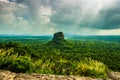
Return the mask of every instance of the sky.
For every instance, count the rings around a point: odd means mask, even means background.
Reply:
[[[0,0],[0,34],[20,34],[39,35],[50,35],[56,32],[61,31],[68,34],[87,35],[120,35],[120,0]]]

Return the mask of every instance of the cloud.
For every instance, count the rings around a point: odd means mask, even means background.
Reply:
[[[44,0],[46,1],[40,0],[39,1],[37,0],[32,1],[34,0],[17,0],[17,4],[22,4],[28,6],[29,15],[28,13],[27,16],[29,17],[28,22],[29,20],[32,27],[31,30],[32,28],[32,32],[31,33],[36,35],[39,34],[51,34],[55,32],[56,30],[56,26],[55,28],[54,22],[53,24],[50,20],[50,16],[52,15],[53,11],[49,5],[46,4],[50,1],[48,0]]]
[[[97,32],[101,30],[105,30],[120,29],[120,0],[91,0],[93,1],[87,0],[44,0],[17,0],[14,2],[10,2],[7,0],[0,0],[0,24],[4,25],[2,26],[0,26],[1,30],[3,30],[3,26],[9,28],[7,27],[11,27],[16,34],[16,31],[14,30],[17,30],[22,33],[27,32],[31,34],[51,34],[57,31],[63,31],[67,33],[78,34],[97,34]]]
[[[54,28],[52,23],[50,23],[49,17],[51,16],[52,12],[51,12],[52,10],[48,7],[40,5],[32,4],[32,0],[31,1],[31,3],[25,3],[28,1],[25,2],[21,0],[19,0],[15,2],[10,2],[5,0],[3,1],[4,0],[0,1],[0,25],[1,23],[0,28],[0,32],[2,33],[6,32],[7,33],[15,34],[13,33],[22,34],[33,34],[37,35],[42,34],[46,34],[53,33],[55,29]]]
[[[20,16],[25,15],[27,12],[26,13],[27,7],[21,4],[19,4],[19,5],[15,3],[11,3],[6,0],[0,0],[0,25],[1,23],[0,27],[0,31],[1,33],[4,32],[7,34],[8,33],[15,33],[13,32],[18,33],[22,33],[24,29],[22,26],[25,25],[24,27],[25,27],[29,26],[25,24],[28,23],[29,23],[29,22],[23,19],[22,20],[22,16],[20,19]],[[16,30],[15,28],[16,26]],[[24,32],[26,32],[25,30]]]
[[[98,35],[120,35],[119,32],[120,34],[120,29],[114,29],[110,30],[99,30],[97,34]]]
[[[120,12],[120,8],[119,4],[117,5],[116,6],[117,2],[118,1],[114,2],[113,0],[105,0],[107,1],[99,0],[95,0],[91,1],[87,0],[79,0],[81,1],[75,0],[76,1],[68,0],[62,0],[57,3],[59,4],[54,5],[53,8],[56,12],[56,13],[52,15],[51,20],[52,22],[57,24],[61,26],[65,25],[63,26],[65,27],[66,25],[66,27],[70,25],[77,26],[75,27],[79,26],[79,28],[85,28],[83,27],[87,28],[100,29],[113,29],[120,28],[120,24],[119,20],[120,22],[120,16],[119,18]]]

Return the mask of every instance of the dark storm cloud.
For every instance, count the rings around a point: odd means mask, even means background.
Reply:
[[[84,3],[81,2],[75,3],[75,5],[71,3],[71,5],[69,2],[65,4],[61,3],[60,5],[60,2],[56,3],[57,4],[52,4],[53,9],[57,12],[55,14],[51,16],[51,20],[52,22],[57,24],[60,25],[64,25],[64,28],[66,25],[66,28],[68,24],[68,26],[70,25],[74,25],[75,27],[78,26],[81,28],[86,28],[101,29],[119,29],[120,27],[120,1],[118,1],[114,0],[117,1],[112,5],[110,7],[106,7],[102,6],[102,8],[100,10],[97,14],[97,17],[94,11],[96,9],[97,5],[95,7],[93,4],[93,7],[89,6],[83,5]],[[85,11],[87,7],[88,11],[86,13]],[[94,16],[94,20],[93,18]]]
[[[103,10],[103,11],[102,10],[100,16],[104,18],[100,21],[103,22],[103,27],[102,27],[103,29],[117,29],[120,28],[120,6],[119,5],[117,5],[115,7],[113,7],[107,10]],[[120,3],[120,2],[119,2]],[[103,14],[104,14],[104,15]],[[102,16],[103,15],[103,16]]]

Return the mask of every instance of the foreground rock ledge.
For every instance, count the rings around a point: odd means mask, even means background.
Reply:
[[[80,77],[74,76],[68,76],[54,75],[41,74],[33,73],[29,74],[19,73],[12,73],[14,72],[0,70],[0,80],[105,80],[100,78],[98,79],[97,79],[86,77],[81,77],[79,76]],[[108,74],[109,78],[112,78],[110,79],[105,79],[108,80],[120,80],[120,72],[111,72]]]
[[[103,80],[101,79],[95,79],[86,77],[82,77],[68,76],[64,76],[56,75],[52,75],[38,74],[34,73],[28,74],[19,73],[15,73],[8,71],[0,71],[0,80]]]

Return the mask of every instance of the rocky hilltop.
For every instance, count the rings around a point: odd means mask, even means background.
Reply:
[[[68,48],[73,45],[72,42],[65,40],[65,37],[63,32],[57,32],[55,33],[54,34],[52,40],[47,43],[47,46],[56,48],[60,50],[63,50],[64,48]]]

